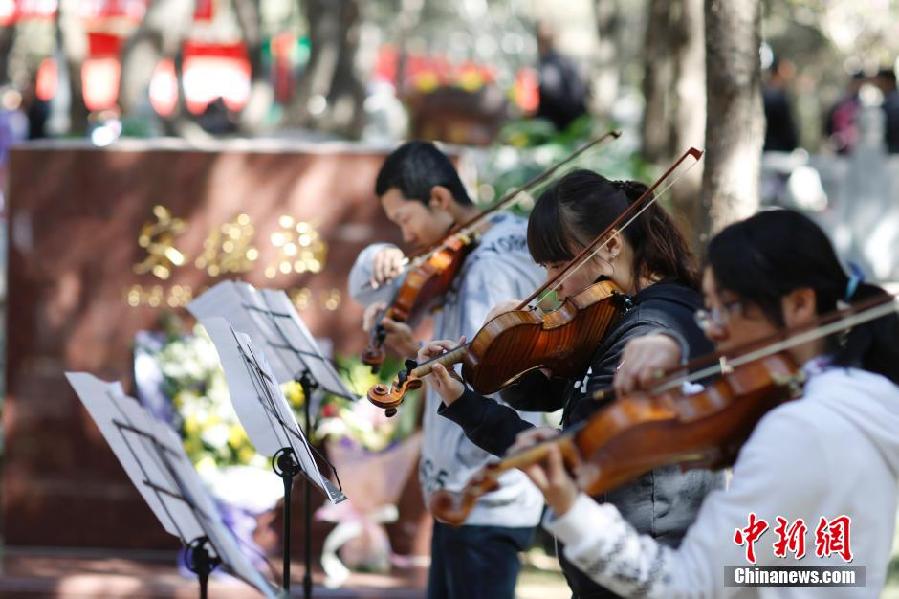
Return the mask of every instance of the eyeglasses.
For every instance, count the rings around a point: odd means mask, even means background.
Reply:
[[[731,315],[734,311],[742,312],[743,306],[740,300],[735,300],[723,303],[721,308],[715,307],[709,310],[703,309],[697,310],[694,314],[694,319],[699,328],[705,332],[709,331],[713,327],[722,327],[729,323]]]

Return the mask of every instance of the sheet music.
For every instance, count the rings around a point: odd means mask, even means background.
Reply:
[[[177,434],[164,423],[154,418],[136,400],[123,393],[120,383],[107,383],[88,373],[67,371],[66,376],[130,478],[166,530],[186,545],[204,536],[209,539],[210,553],[221,560],[224,568],[272,599],[276,596],[271,585],[249,562],[239,549],[233,535],[224,525],[212,499],[193,467]]]
[[[249,335],[236,331],[224,318],[210,318],[201,321],[215,346],[224,369],[233,406],[240,421],[258,452],[271,457],[282,448],[292,448],[303,472],[334,504],[346,498],[319,470],[310,446],[275,378],[271,368],[264,354],[256,349]]]
[[[224,281],[215,285],[186,307],[200,322],[213,317],[222,317],[229,321],[235,329],[250,336],[256,348],[262,348],[271,361],[272,372],[279,383],[298,380],[307,370],[319,387],[311,399],[310,409],[313,414],[317,413],[322,392],[332,393],[354,401],[358,399],[343,383],[330,360],[324,355],[316,341],[297,314],[294,305],[282,290],[257,290],[246,282]]]
[[[285,341],[283,345],[272,344],[281,359],[287,360],[290,354],[299,355],[302,359],[299,369],[308,368],[320,388],[330,393],[354,400],[359,399],[351,391],[347,389],[333,365],[322,353],[318,344],[305,325],[300,319],[292,302],[283,290],[274,290],[264,289],[258,291],[271,314],[275,316],[275,325],[282,335]]]

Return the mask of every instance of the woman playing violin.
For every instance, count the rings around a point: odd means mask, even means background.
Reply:
[[[610,384],[617,369],[627,367],[627,357],[622,364],[622,353],[629,340],[663,330],[669,335],[661,343],[670,343],[686,356],[698,356],[712,349],[693,320],[693,313],[700,305],[697,275],[687,243],[665,211],[655,203],[619,235],[615,235],[586,264],[555,289],[561,300],[580,291],[602,277],[610,278],[627,296],[625,312],[597,346],[590,364],[581,375],[571,380],[555,378],[538,371],[528,373],[503,393],[503,399],[516,409],[542,411],[563,410],[562,425],[564,429],[584,420],[599,406],[589,395]],[[576,170],[563,177],[539,196],[528,222],[528,246],[534,260],[546,267],[550,279],[647,190],[638,182],[614,182],[588,170]],[[682,474],[676,467],[656,470],[637,482],[608,495],[607,500],[618,506],[632,525],[666,545],[677,546],[705,495],[717,485],[718,478],[707,470]],[[443,398],[440,414],[459,424],[475,444],[496,455],[503,455],[513,442],[517,433],[534,427],[508,407],[475,393],[437,364],[429,381]],[[563,569],[576,598],[615,596],[563,561]],[[429,344],[419,355],[423,360],[453,346],[446,340]]]
[[[592,579],[624,596],[675,597],[877,597],[884,586],[896,514],[899,468],[899,317],[894,313],[853,327],[846,333],[797,344],[784,351],[801,366],[806,379],[799,400],[783,403],[763,416],[737,456],[730,488],[709,494],[679,549],[664,546],[630,525],[615,506],[580,495],[554,447],[544,462],[526,469],[551,506],[543,525],[563,543],[566,556]],[[863,283],[857,273],[846,275],[828,239],[818,226],[798,212],[764,212],[726,228],[711,241],[702,284],[706,307],[695,316],[720,351],[761,340],[781,330],[813,325],[820,315],[886,294],[881,288]],[[865,585],[837,588],[735,588],[734,582],[754,582],[726,566],[865,566]],[[644,385],[657,369],[677,366],[682,358],[674,338],[664,339],[661,334],[629,341],[624,353],[634,367],[619,372],[614,385],[620,394]],[[543,436],[538,433],[523,433],[516,446],[527,447]]]

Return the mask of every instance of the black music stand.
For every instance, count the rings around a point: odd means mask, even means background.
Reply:
[[[257,290],[245,283],[226,281],[216,285],[188,306],[189,311],[205,326],[218,351],[225,370],[235,410],[258,451],[273,456],[273,471],[284,480],[284,588],[290,589],[290,504],[293,479],[299,473],[305,474],[305,569],[303,581],[304,597],[312,597],[311,504],[311,485],[315,484],[334,503],[346,498],[318,470],[311,448],[278,386],[278,382],[295,381],[303,387],[305,431],[311,430],[311,411],[322,391],[352,399],[356,399],[344,386],[338,374],[296,314],[296,310],[283,291]]]
[[[211,571],[220,565],[231,574],[257,589],[267,598],[277,598],[276,588],[257,572],[239,549],[235,538],[223,523],[212,499],[183,449],[182,441],[168,425],[156,419],[134,399],[125,395],[119,383],[106,383],[87,373],[66,373],[67,378],[129,476],[167,532],[179,538],[188,550],[188,568],[198,575],[201,599],[208,597],[208,578]]]

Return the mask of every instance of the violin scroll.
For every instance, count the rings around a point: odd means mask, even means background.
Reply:
[[[399,406],[403,403],[407,392],[422,387],[423,381],[419,378],[409,373],[418,365],[414,360],[406,360],[406,370],[399,373],[396,382],[392,385],[380,383],[372,387],[367,393],[368,400],[374,405],[384,410],[387,417],[391,417],[395,415]]]

